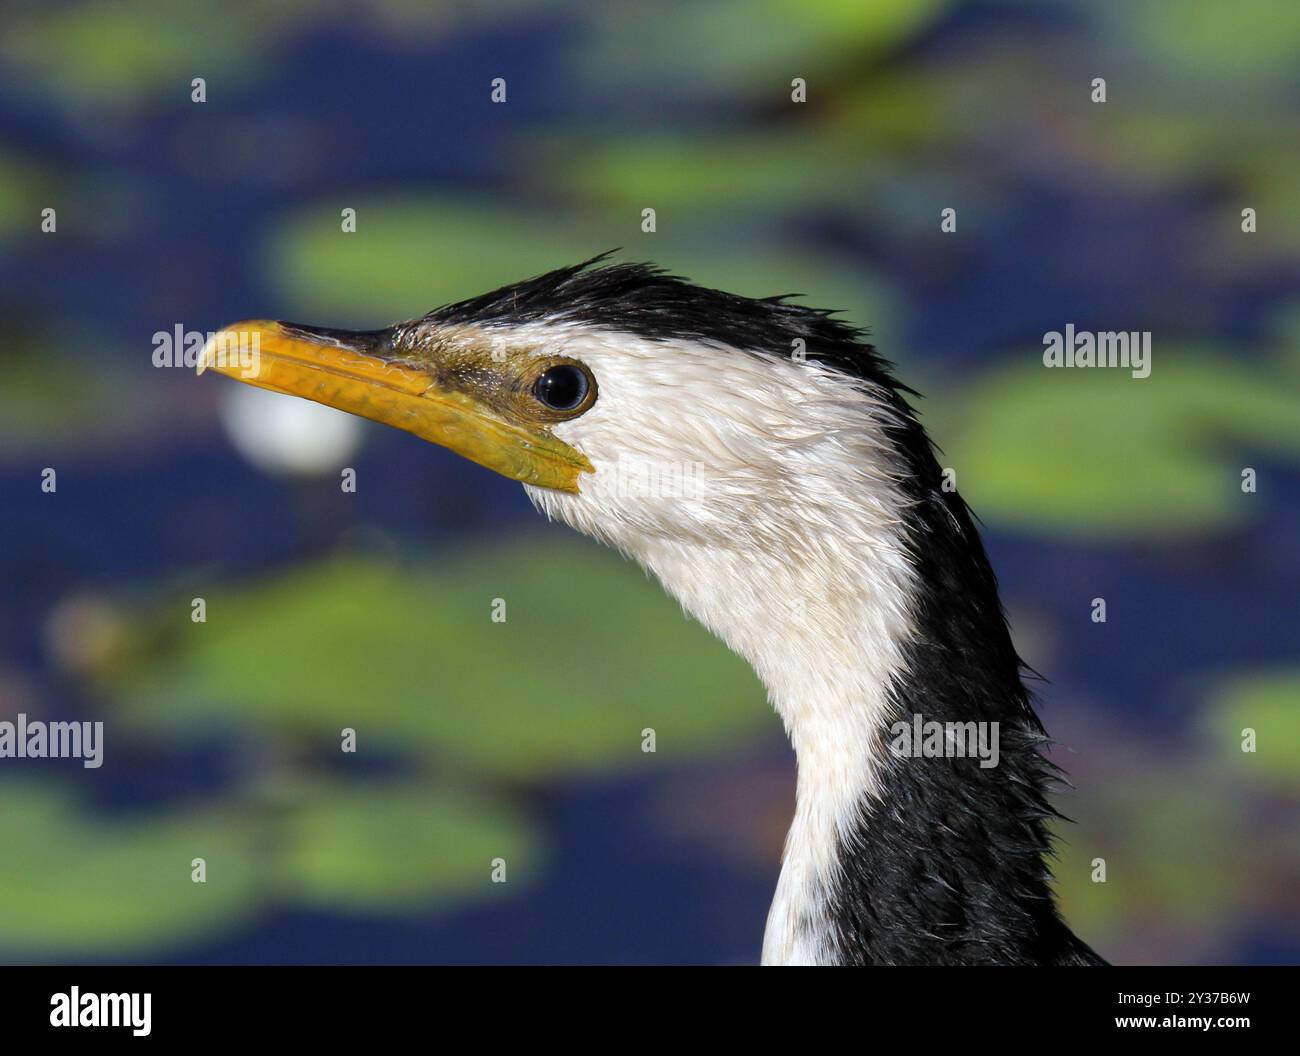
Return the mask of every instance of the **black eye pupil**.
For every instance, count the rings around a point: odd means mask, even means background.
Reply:
[[[588,380],[584,372],[575,366],[562,364],[549,368],[535,381],[534,392],[539,401],[552,409],[561,410],[572,410],[580,405],[587,395],[589,386]]]

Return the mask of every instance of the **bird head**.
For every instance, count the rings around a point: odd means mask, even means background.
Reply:
[[[824,312],[792,304],[784,297],[759,300],[704,289],[644,264],[608,264],[599,258],[475,297],[382,330],[356,332],[268,321],[238,323],[213,336],[198,364],[257,386],[319,402],[414,433],[523,484],[543,511],[652,565],[655,548],[776,549],[789,557],[816,545],[817,526],[836,529],[838,540],[851,545],[859,527],[845,518],[846,508],[887,519],[893,514],[878,494],[901,473],[887,429],[906,413],[886,369],[857,331]],[[222,351],[251,345],[253,368]]]

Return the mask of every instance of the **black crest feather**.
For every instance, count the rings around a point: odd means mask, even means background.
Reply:
[[[425,318],[432,323],[510,326],[545,320],[574,322],[651,339],[688,339],[790,358],[799,339],[807,356],[850,374],[896,385],[884,361],[877,356],[865,330],[839,319],[836,311],[809,307],[791,301],[797,294],[752,298],[698,286],[651,263],[611,263],[607,252],[580,263],[565,267],[435,310]]]

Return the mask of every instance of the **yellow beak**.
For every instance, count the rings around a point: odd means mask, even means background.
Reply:
[[[542,427],[511,422],[470,393],[439,382],[437,369],[423,370],[406,358],[392,357],[388,331],[356,332],[319,329],[255,319],[227,327],[213,335],[198,358],[197,373],[212,370],[260,388],[307,399],[410,432],[510,478],[538,486],[577,493],[580,473],[594,471],[588,459]]]

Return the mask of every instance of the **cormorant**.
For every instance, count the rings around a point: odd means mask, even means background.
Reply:
[[[1046,737],[1024,684],[989,561],[964,500],[944,483],[932,446],[890,366],[852,325],[783,297],[753,299],[695,286],[652,265],[612,263],[600,257],[462,301],[386,329],[356,332],[263,321],[239,323],[213,336],[198,364],[273,391],[300,396],[404,429],[519,481],[544,513],[618,549],[650,570],[683,607],[753,665],[790,735],[798,765],[796,808],[762,948],[764,963],[869,964],[1105,964],[1060,918],[1051,887],[1048,794],[1061,775],[1041,753]],[[960,754],[960,732],[996,737],[993,760]],[[937,752],[907,746],[900,730],[943,729]],[[221,353],[252,335],[258,340],[255,372]]]

